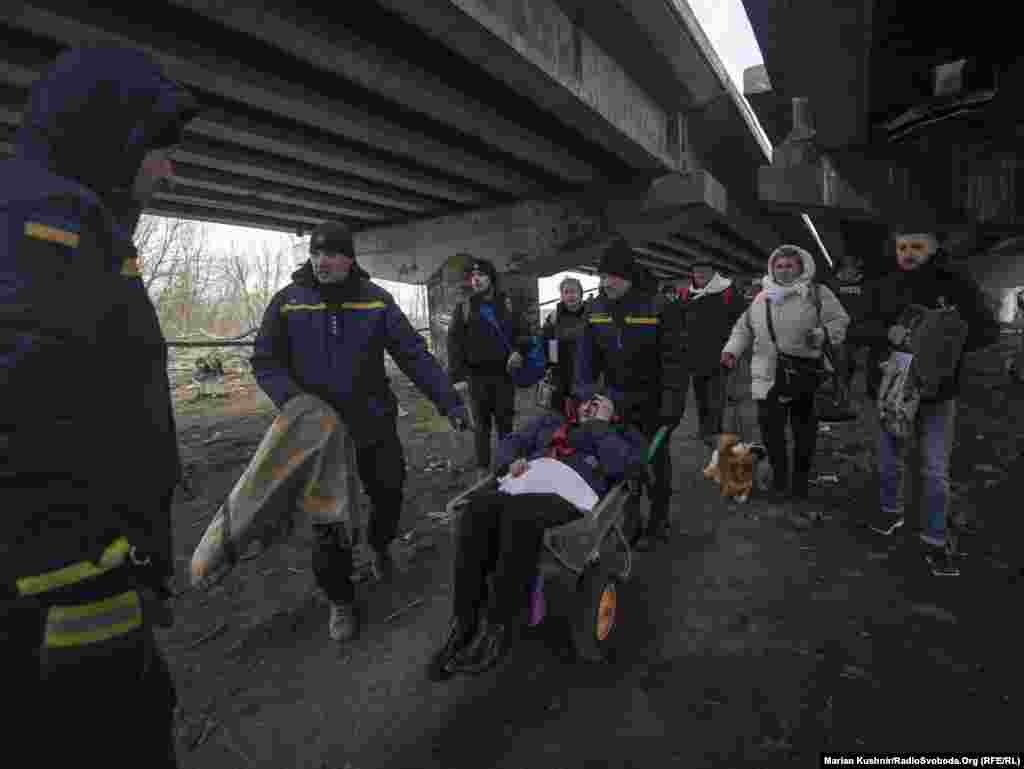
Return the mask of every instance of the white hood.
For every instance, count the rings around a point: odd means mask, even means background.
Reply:
[[[794,293],[798,294],[802,297],[806,297],[816,273],[816,264],[811,254],[804,249],[793,245],[783,245],[773,251],[768,260],[768,273],[762,280],[762,285],[765,290],[759,294],[759,298],[768,299],[777,302]],[[787,286],[778,285],[771,276],[775,262],[783,249],[798,252],[801,258],[803,266],[803,272],[794,284]]]

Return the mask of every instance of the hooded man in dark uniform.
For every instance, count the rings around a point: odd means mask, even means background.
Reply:
[[[5,458],[0,473],[0,637],[8,689],[20,698],[12,710],[28,722],[9,724],[7,750],[44,767],[96,762],[109,766],[176,767],[172,725],[176,698],[172,679],[153,639],[152,624],[170,624],[165,580],[174,574],[170,512],[181,469],[168,379],[165,341],[141,278],[132,237],[142,209],[160,183],[174,173],[169,155],[198,104],[144,53],[114,45],[94,45],[66,51],[33,86],[17,139],[16,157],[0,166],[0,333],[4,338],[0,360],[0,444]],[[132,731],[132,750],[124,749],[123,731]],[[117,387],[101,376],[116,370]]]
[[[603,376],[608,396],[625,423],[636,425],[649,441],[663,425],[671,431],[652,460],[655,482],[651,494],[651,516],[648,528],[638,543],[639,549],[651,548],[654,539],[668,540],[671,481],[670,445],[671,434],[683,416],[689,375],[686,365],[687,341],[679,303],[665,303],[642,271],[638,271],[629,243],[620,238],[612,242],[602,253],[599,265],[602,293],[589,303],[585,330],[577,352],[575,380],[576,397],[587,402],[593,397],[598,379]]]

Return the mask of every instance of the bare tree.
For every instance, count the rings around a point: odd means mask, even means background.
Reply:
[[[245,331],[259,327],[263,314],[274,294],[290,277],[295,247],[294,239],[276,242],[264,241],[255,255],[248,255],[235,245],[226,253],[222,254],[220,262],[220,274],[223,279],[221,298],[226,311],[229,307]]]

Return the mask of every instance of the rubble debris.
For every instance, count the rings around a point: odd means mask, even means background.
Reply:
[[[957,624],[958,621],[956,615],[949,611],[933,604],[912,604],[911,611],[916,614],[929,617],[951,624]]]
[[[405,606],[393,612],[384,619],[384,622],[387,623],[424,603],[424,598],[417,598]]]
[[[205,743],[220,726],[219,722],[215,719],[211,717],[207,717],[203,724],[202,730],[189,746],[190,751],[196,749]]]
[[[189,644],[186,648],[189,650],[195,649],[221,635],[228,629],[228,623],[222,620],[218,625],[208,632]]]
[[[253,762],[248,756],[234,741],[230,734],[226,729],[222,729],[219,736],[221,743],[232,752],[242,759],[245,764],[250,767],[255,766]]]

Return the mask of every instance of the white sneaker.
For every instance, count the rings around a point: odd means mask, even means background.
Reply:
[[[338,642],[343,642],[351,640],[357,636],[359,631],[359,620],[353,603],[330,602],[329,633],[331,640]]]

